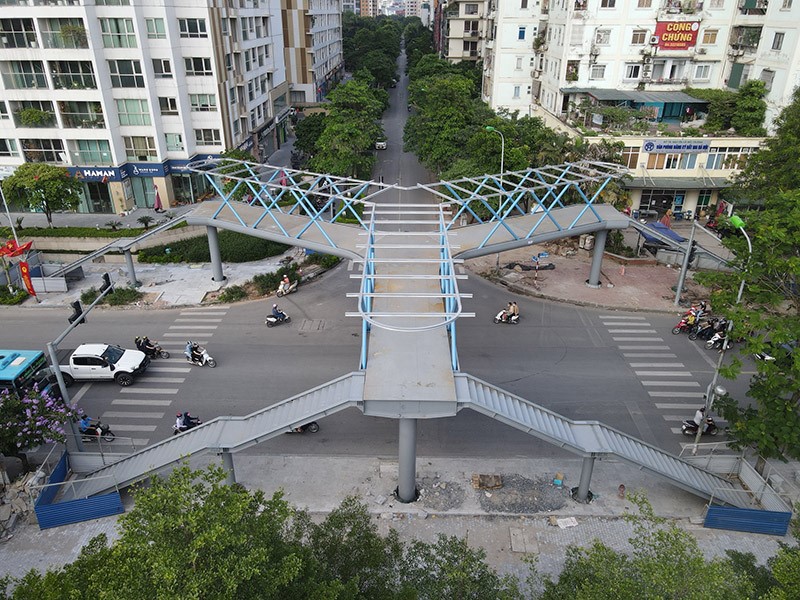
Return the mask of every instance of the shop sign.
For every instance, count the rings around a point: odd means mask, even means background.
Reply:
[[[128,175],[134,177],[162,177],[169,173],[169,167],[161,163],[128,163],[121,168],[127,171]]]
[[[168,161],[168,165],[171,171],[178,173],[188,173],[186,166],[190,163],[205,160],[213,160],[221,158],[221,156],[216,154],[210,154],[206,155],[197,155],[190,159],[174,159]]]
[[[686,50],[696,46],[699,29],[699,22],[677,21],[669,21],[656,23],[655,35],[658,39],[658,48],[664,50]]]
[[[70,175],[80,180],[92,182],[100,181],[106,183],[110,181],[120,181],[127,177],[127,173],[118,168],[110,167],[66,167]]]
[[[665,153],[707,153],[710,148],[710,142],[701,140],[683,140],[679,141],[659,140],[646,140],[643,145],[643,152],[654,154]]]

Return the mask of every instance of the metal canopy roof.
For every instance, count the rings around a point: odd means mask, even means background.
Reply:
[[[668,177],[648,177],[634,178],[626,180],[621,180],[620,184],[627,188],[632,189],[645,188],[650,189],[654,188],[675,189],[713,189],[728,188],[731,184],[727,177],[708,177],[690,178]]]
[[[707,104],[708,102],[691,96],[681,91],[657,91],[653,92],[649,91],[623,90],[606,89],[594,88],[562,88],[560,91],[565,94],[573,94],[582,93],[587,94],[600,101],[618,101],[622,100],[640,103],[680,103]]]

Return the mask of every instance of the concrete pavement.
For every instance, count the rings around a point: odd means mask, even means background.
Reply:
[[[569,454],[550,460],[487,460],[460,458],[418,457],[417,480],[422,492],[421,500],[411,505],[396,503],[391,495],[397,484],[397,458],[326,457],[293,455],[260,455],[257,448],[234,456],[238,481],[251,489],[260,488],[269,493],[282,488],[290,501],[317,515],[324,515],[350,494],[362,495],[382,532],[394,527],[403,537],[433,540],[439,533],[466,537],[470,544],[486,548],[489,562],[501,571],[524,576],[526,568],[521,560],[526,553],[538,555],[541,572],[556,574],[563,566],[566,549],[570,544],[585,545],[596,537],[615,549],[630,549],[627,540],[634,534],[631,525],[620,517],[632,510],[632,503],[618,495],[620,483],[629,491],[642,490],[654,506],[656,513],[671,519],[694,534],[707,556],[719,556],[728,548],[753,552],[762,563],[774,553],[783,539],[701,528],[704,501],[622,462],[598,461],[592,482],[593,503],[580,505],[569,498],[568,489],[577,484],[582,461]],[[516,292],[557,300],[628,310],[678,312],[671,289],[677,280],[677,270],[655,265],[627,266],[605,261],[602,289],[587,288],[589,255],[578,252],[568,257],[551,255],[557,269],[543,272],[533,282],[517,271],[504,271],[500,281]],[[75,559],[83,545],[101,531],[114,537],[116,517],[40,532],[35,525],[19,524],[12,537],[0,543],[0,574],[21,575],[29,569],[55,567]],[[211,281],[210,265],[138,266],[137,274],[154,305],[196,304],[220,285]],[[236,284],[278,266],[277,257],[249,265],[225,265],[226,285]],[[505,487],[495,490],[475,490],[471,482],[473,474],[499,474]],[[63,305],[76,298],[80,290],[74,289],[66,294],[42,294],[42,306]],[[491,272],[496,256],[470,261],[466,267],[475,273]],[[99,285],[100,276],[110,265],[90,265],[87,279],[80,287]],[[529,261],[530,248],[501,255],[500,263]],[[789,484],[796,480],[797,464],[773,464]],[[96,215],[57,215],[56,221],[62,218],[94,225]],[[548,523],[548,516],[576,519],[573,527],[562,528]],[[552,484],[556,473],[563,473],[564,489]],[[208,458],[199,457],[191,462],[200,467]],[[114,279],[125,280],[125,272],[116,271]],[[25,304],[33,309],[38,306],[30,300]],[[136,212],[122,219],[137,219]]]

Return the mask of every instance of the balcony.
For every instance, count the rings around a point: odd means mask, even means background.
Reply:
[[[704,10],[704,0],[666,0],[659,11],[659,18],[662,19],[670,18],[674,19],[676,15],[699,15]]]
[[[740,0],[739,7],[740,14],[752,16],[765,15],[768,7],[768,0]]]
[[[93,74],[76,74],[52,73],[53,83],[55,89],[72,89],[76,90],[81,89],[97,89],[97,86],[95,78]]]
[[[652,85],[685,85],[689,82],[688,78],[683,77],[681,78],[663,78],[651,78],[649,82]]]
[[[24,48],[36,47],[37,43],[36,33],[34,31],[14,32],[1,31],[0,34],[0,47],[5,49]]]
[[[66,113],[62,112],[62,120],[65,128],[80,128],[101,129],[105,128],[105,122],[102,115],[98,115],[97,113]]]

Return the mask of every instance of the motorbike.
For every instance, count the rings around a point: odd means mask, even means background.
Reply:
[[[732,342],[727,340],[727,332],[724,330],[716,332],[705,344],[706,349],[722,349],[726,342],[727,341],[726,349],[732,347]]]
[[[271,314],[268,314],[265,320],[265,325],[270,328],[279,325],[283,324],[287,324],[291,322],[291,317],[287,314],[284,319],[280,319]]]
[[[671,330],[673,335],[677,335],[684,332],[688,332],[691,334],[696,327],[696,318],[692,315],[685,315],[675,327]]]
[[[184,432],[199,426],[203,422],[198,418],[190,418],[189,424],[180,426],[176,424],[172,424],[173,435]]]
[[[88,428],[81,430],[81,438],[83,442],[96,442],[100,439],[107,442],[112,442],[115,438],[115,434],[111,431],[109,426],[103,424],[99,421],[96,421]]]
[[[693,436],[697,434],[698,426],[693,419],[683,420],[681,430],[684,435]],[[719,430],[712,417],[708,417],[704,420],[706,426],[701,435],[709,435],[714,436],[718,434]]]
[[[190,354],[186,354],[186,358],[189,363],[199,366],[208,366],[211,368],[215,368],[217,364],[215,359],[209,355],[208,351],[202,346],[197,346],[197,350],[200,354],[200,358],[198,360],[194,360]]]
[[[689,332],[689,340],[694,340],[699,339],[707,341],[718,331],[725,328],[726,323],[721,325],[724,320],[721,319],[714,318],[699,324],[698,325],[695,330]]]
[[[299,281],[294,279],[286,288],[279,287],[276,293],[277,297],[282,297],[287,295],[293,292],[297,289]]]
[[[143,349],[143,339],[138,336],[135,340],[136,348],[143,352],[152,358],[159,358],[166,359],[170,358],[170,353],[162,348],[156,341],[149,340],[150,344],[155,348],[152,350],[147,350]]]
[[[311,421],[311,422],[301,425],[286,432],[287,434],[296,433],[304,433],[306,432],[315,433],[319,431],[319,426],[316,421]]]
[[[504,324],[518,324],[520,319],[520,315],[513,315],[509,317],[508,311],[506,309],[502,309],[494,318],[493,320],[495,324],[503,323]]]

